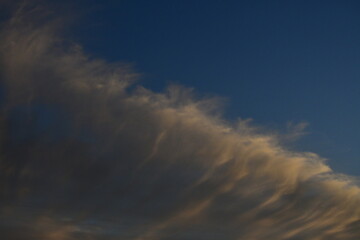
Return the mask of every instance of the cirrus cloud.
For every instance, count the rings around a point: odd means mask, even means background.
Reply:
[[[216,100],[193,98],[190,90],[177,86],[169,87],[165,93],[156,93],[139,86],[134,90],[128,90],[138,76],[129,66],[90,59],[77,44],[67,42],[58,35],[59,21],[52,21],[42,8],[24,4],[4,26],[1,33],[1,85],[4,90],[1,117],[0,202],[0,233],[7,239],[41,240],[108,239],[160,240],[165,239],[232,239],[353,240],[360,237],[360,189],[351,177],[334,173],[319,156],[313,153],[290,152],[279,145],[276,136],[258,133],[245,121],[236,128],[211,112]],[[294,130],[302,130],[304,125],[296,125]]]

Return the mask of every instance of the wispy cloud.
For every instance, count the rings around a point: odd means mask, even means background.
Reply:
[[[334,173],[318,155],[312,153],[290,152],[279,145],[275,136],[256,133],[248,122],[242,121],[236,128],[207,110],[213,105],[212,100],[195,100],[187,90],[177,86],[170,87],[167,92],[159,93],[140,87],[130,92],[126,90],[139,76],[124,64],[111,64],[101,60],[90,60],[78,45],[61,40],[57,31],[60,21],[51,21],[40,7],[22,7],[4,27],[1,34],[1,83],[6,92],[2,105],[1,125],[0,194],[0,232],[7,239],[46,240],[81,239],[252,239],[353,240],[360,237],[360,189],[350,177]],[[301,135],[306,124],[292,125],[295,136]]]

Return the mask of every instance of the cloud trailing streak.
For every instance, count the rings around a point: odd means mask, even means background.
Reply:
[[[0,235],[6,239],[29,240],[117,239],[148,240],[179,239],[183,240],[216,239],[259,240],[263,239],[290,240],[354,240],[360,238],[360,191],[355,179],[333,172],[320,157],[312,153],[291,152],[279,145],[276,137],[259,133],[243,121],[237,126],[231,125],[212,112],[216,101],[209,99],[195,100],[189,90],[176,86],[169,87],[165,93],[156,93],[141,87],[131,88],[138,75],[124,64],[111,64],[101,60],[89,58],[78,45],[63,40],[58,33],[62,21],[55,21],[43,8],[24,5],[18,9],[10,20],[3,25],[1,35],[1,109],[0,204]]]

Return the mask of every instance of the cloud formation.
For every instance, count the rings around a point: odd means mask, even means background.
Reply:
[[[115,64],[91,59],[83,53],[80,46],[62,39],[57,33],[62,22],[52,20],[42,7],[23,5],[3,27],[1,34],[1,93],[0,232],[6,239],[29,240],[116,239],[147,240],[180,239],[184,240],[215,239],[259,240],[263,239],[292,240],[352,240],[360,238],[360,189],[350,177],[334,173],[317,154],[288,151],[279,145],[276,137],[255,132],[245,121],[234,127],[212,113],[215,102],[211,99],[195,100],[189,90],[174,85],[163,93],[155,93],[139,86],[132,90],[128,89],[139,76],[124,64]],[[294,130],[302,130],[304,126],[298,125]]]

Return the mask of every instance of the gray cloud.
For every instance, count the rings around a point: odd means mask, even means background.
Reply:
[[[279,145],[277,137],[258,133],[245,121],[235,127],[213,114],[212,109],[216,101],[207,99],[195,100],[189,90],[174,85],[163,93],[155,93],[141,87],[131,91],[127,88],[139,77],[126,64],[111,64],[101,60],[92,60],[83,53],[80,46],[65,41],[57,34],[62,21],[52,21],[43,9],[24,5],[3,28],[1,35],[1,85],[4,90],[1,115],[0,206],[0,233],[7,239],[29,240],[116,239],[150,240],[173,239],[266,239],[313,240],[358,239],[360,235],[360,189],[350,177],[334,173],[317,154],[290,152]],[[303,130],[303,125],[295,125],[294,130]]]

